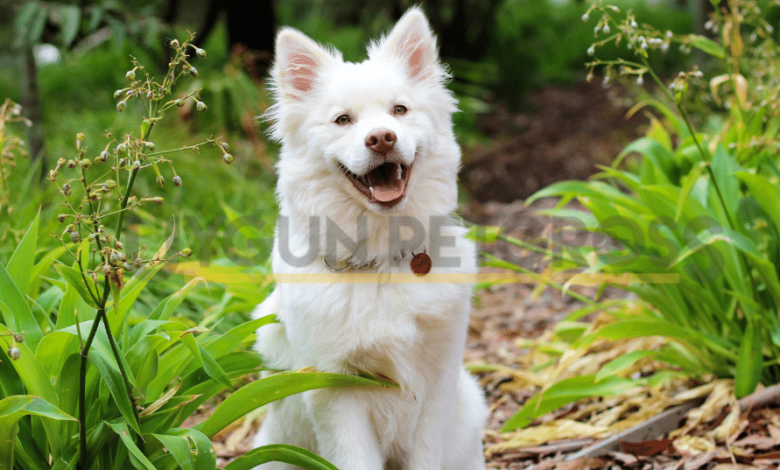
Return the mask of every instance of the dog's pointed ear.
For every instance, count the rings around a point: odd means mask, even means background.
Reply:
[[[421,9],[417,7],[413,7],[404,14],[385,39],[380,43],[378,48],[383,52],[402,59],[408,68],[409,74],[413,79],[422,80],[435,74],[438,62],[436,41],[432,34],[428,21]]]
[[[283,28],[276,37],[275,50],[276,57],[272,74],[276,87],[283,95],[301,99],[314,88],[317,77],[333,56],[310,38],[297,30],[290,28]]]

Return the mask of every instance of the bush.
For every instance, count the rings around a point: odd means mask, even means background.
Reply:
[[[70,159],[60,158],[48,176],[52,189],[38,193],[50,220],[42,220],[36,201],[20,200],[11,188],[21,188],[15,164],[21,144],[6,125],[20,120],[20,107],[9,102],[0,109],[0,170],[3,176],[0,197],[1,222],[7,227],[26,227],[23,231],[8,230],[3,246],[0,272],[0,469],[134,468],[216,468],[216,458],[210,438],[246,413],[290,394],[330,386],[392,386],[376,379],[304,371],[284,372],[254,381],[250,378],[264,368],[261,356],[248,350],[257,328],[275,321],[274,316],[223,324],[223,317],[238,307],[251,306],[267,295],[269,283],[246,292],[221,290],[222,298],[207,297],[208,315],[193,320],[180,307],[195,296],[203,278],[195,278],[164,296],[147,296],[146,305],[136,301],[159,282],[156,276],[173,261],[193,254],[187,247],[172,252],[174,233],[153,253],[127,242],[128,213],[139,216],[139,232],[155,218],[150,215],[159,204],[168,204],[155,188],[180,185],[174,166],[178,152],[211,148],[221,162],[233,162],[225,143],[215,138],[181,148],[161,149],[150,138],[155,127],[183,101],[192,101],[197,109],[207,109],[196,91],[172,95],[173,86],[184,74],[195,75],[189,54],[204,55],[187,41],[171,41],[175,54],[165,78],[157,82],[136,60],[115,96],[119,112],[136,105],[143,108],[139,133],[108,134],[104,144],[80,132],[68,145]],[[315,469],[333,469],[332,465],[305,450],[276,444],[252,450],[226,467],[231,469],[250,468],[273,459]],[[207,419],[185,429],[182,424],[216,395],[232,392]],[[38,235],[55,230],[56,247]],[[33,167],[23,179],[35,191]],[[52,196],[59,196],[60,204],[51,202]]]
[[[708,25],[716,32],[729,34],[716,42],[702,36],[670,34],[637,24],[633,12],[620,13],[599,3],[589,9],[603,31],[605,24],[616,34],[595,44],[595,52],[608,41],[631,45],[636,54],[632,59],[594,60],[590,67],[605,67],[608,74],[636,79],[646,76],[656,82],[666,95],[665,102],[650,100],[636,106],[657,111],[647,135],[627,146],[611,167],[607,167],[590,182],[569,181],[557,183],[536,193],[526,203],[545,197],[561,197],[560,205],[543,213],[567,220],[573,227],[606,237],[618,244],[616,248],[557,245],[553,250],[531,247],[556,259],[559,271],[582,267],[587,272],[631,281],[622,287],[636,294],[641,301],[638,307],[615,309],[615,303],[586,299],[587,307],[567,318],[559,337],[582,354],[598,341],[661,335],[668,341],[660,351],[641,351],[615,359],[598,374],[563,381],[528,402],[505,426],[505,430],[529,424],[537,415],[584,396],[617,393],[624,388],[648,383],[648,378],[631,379],[624,377],[635,362],[649,357],[666,364],[669,369],[690,377],[714,376],[734,379],[737,398],[752,393],[760,382],[766,385],[780,382],[780,324],[777,313],[780,306],[780,210],[780,172],[778,166],[780,111],[777,70],[780,65],[780,52],[773,29],[764,18],[778,9],[754,9],[750,2],[734,1],[730,10],[717,11]],[[669,83],[662,82],[648,60],[649,52],[668,50],[671,43],[701,50],[721,62],[721,69],[708,78],[699,69],[681,73]],[[688,95],[712,93],[727,115],[718,131],[706,134],[695,131],[684,106]],[[578,319],[600,309],[610,314],[613,320],[592,328]],[[588,214],[562,207],[574,198],[589,210]],[[626,169],[620,164],[635,153],[641,158]],[[509,263],[493,260],[491,264],[512,268]],[[523,247],[524,242],[503,237]]]
[[[543,84],[569,84],[583,77],[583,65],[589,58],[587,51],[592,42],[595,22],[590,19],[583,21],[583,16],[589,8],[586,3],[572,1],[556,2],[549,0],[505,0],[497,10],[495,16],[496,26],[489,56],[499,68],[500,78],[497,91],[515,105],[523,92]],[[681,34],[690,32],[692,28],[691,17],[684,12],[670,9],[662,5],[650,6],[641,1],[618,1],[613,3],[623,9],[632,8],[639,21],[650,23],[662,30],[671,30]],[[678,69],[688,60],[680,50],[673,50],[668,54],[653,61],[653,65],[661,74]],[[621,47],[610,45],[611,50],[608,55],[629,58],[634,54]]]

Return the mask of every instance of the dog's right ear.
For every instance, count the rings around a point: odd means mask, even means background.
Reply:
[[[272,74],[277,89],[282,95],[301,100],[312,90],[321,71],[334,57],[315,42],[299,31],[291,28],[284,28],[277,34],[275,49],[276,58]]]

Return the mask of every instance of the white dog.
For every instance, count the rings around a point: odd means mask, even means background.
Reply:
[[[449,76],[439,62],[436,43],[421,9],[411,8],[387,36],[369,46],[369,58],[360,64],[344,62],[337,50],[325,49],[295,29],[283,29],[276,39],[276,60],[272,75],[276,103],[269,112],[274,137],[282,143],[277,190],[281,212],[272,260],[274,272],[298,275],[302,282],[280,280],[273,294],[255,310],[256,317],[276,313],[281,323],[260,328],[256,347],[271,368],[290,369],[312,366],[321,371],[349,374],[368,373],[387,377],[401,385],[396,389],[320,389],[273,403],[254,444],[293,443],[317,453],[342,470],[484,470],[481,434],[487,412],[481,389],[461,366],[472,290],[468,276],[476,271],[475,246],[464,238],[465,230],[446,217],[456,208],[460,151],[453,134],[451,118],[457,104],[443,84]],[[405,274],[414,280],[412,261],[432,261],[431,277],[454,274],[441,282],[385,282],[390,274]],[[316,283],[313,277],[335,271],[367,275],[368,282]],[[269,463],[262,469],[290,469],[288,464]],[[427,271],[417,265],[415,274]]]

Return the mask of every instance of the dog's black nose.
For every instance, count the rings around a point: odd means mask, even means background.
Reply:
[[[388,153],[393,147],[397,139],[396,133],[388,129],[377,129],[365,137],[365,146],[383,155]]]

